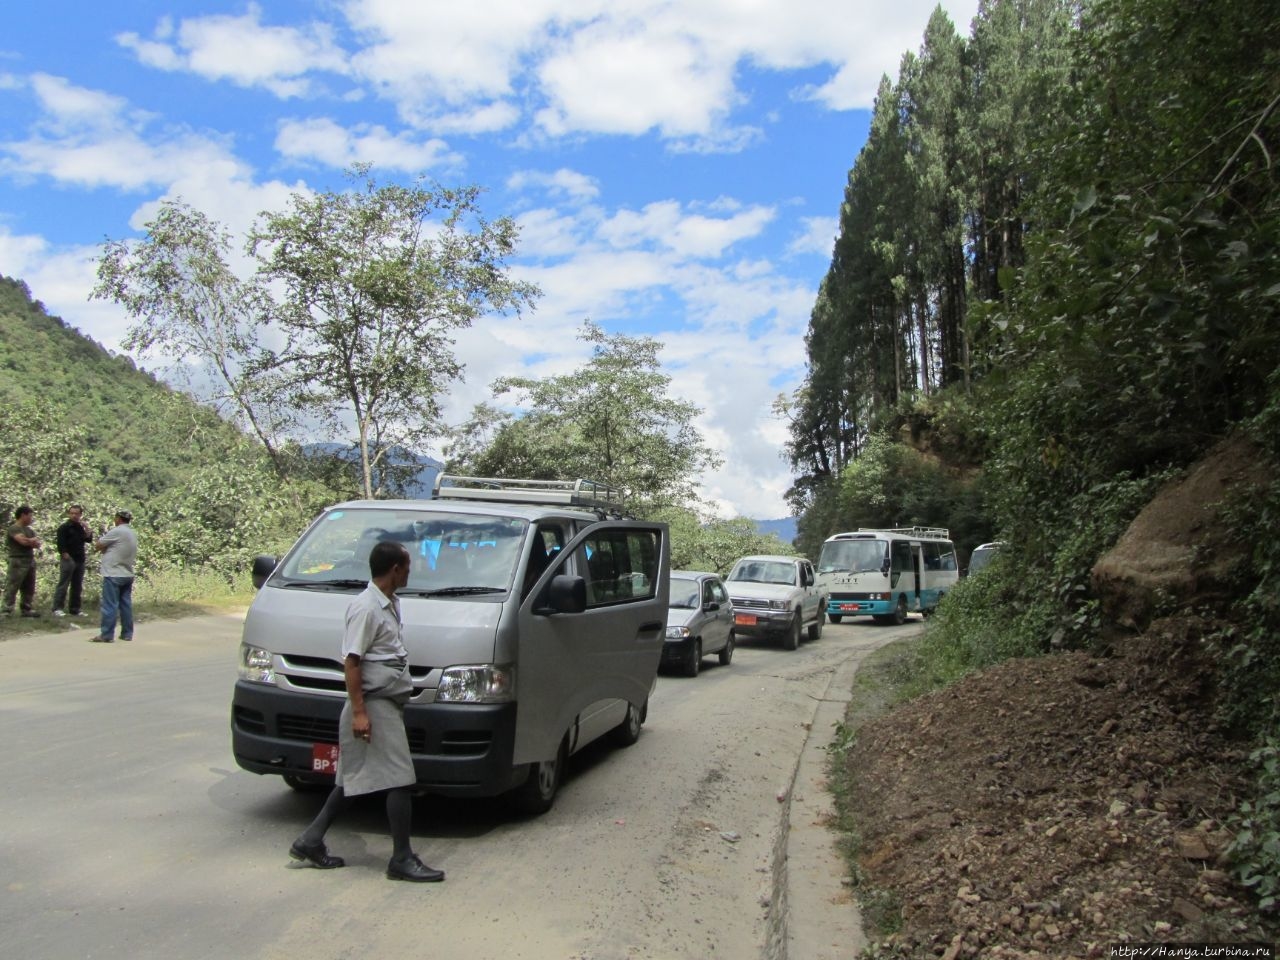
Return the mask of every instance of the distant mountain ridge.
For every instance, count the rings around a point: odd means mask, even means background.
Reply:
[[[788,544],[793,544],[798,534],[797,518],[789,517],[771,520],[753,520],[758,530],[762,533],[767,534],[772,533]]]

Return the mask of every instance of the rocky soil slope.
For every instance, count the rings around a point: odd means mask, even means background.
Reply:
[[[1228,445],[1151,503],[1115,550],[1095,568],[1095,584],[1117,632],[1099,640],[1100,655],[1076,652],[1008,662],[909,703],[864,726],[847,758],[858,799],[864,888],[879,890],[901,911],[902,928],[877,948],[883,957],[1101,957],[1117,941],[1213,942],[1280,939],[1280,918],[1260,916],[1250,898],[1228,875],[1222,855],[1229,838],[1223,826],[1246,788],[1246,748],[1215,727],[1212,676],[1203,641],[1217,623],[1199,612],[1227,590],[1244,554],[1213,536],[1215,510],[1225,491],[1256,478],[1258,459],[1243,445]],[[1167,603],[1171,584],[1186,592],[1182,611],[1152,620]]]

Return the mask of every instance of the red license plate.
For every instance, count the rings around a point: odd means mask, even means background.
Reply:
[[[860,609],[860,605],[855,603],[846,603],[840,605],[840,610],[845,611],[856,611]]]
[[[739,613],[735,615],[735,624],[746,626],[754,626],[758,624],[757,616],[752,614]]]
[[[339,748],[337,744],[319,743],[313,743],[312,754],[312,772],[318,774],[335,776],[339,754]]]

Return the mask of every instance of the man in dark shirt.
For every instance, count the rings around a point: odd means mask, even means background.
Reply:
[[[81,609],[83,581],[86,561],[85,545],[93,540],[91,529],[83,518],[83,506],[74,503],[67,510],[67,519],[56,530],[56,541],[60,565],[60,574],[53,598],[53,616],[62,617],[68,612],[73,616],[80,617],[84,616]],[[68,611],[63,607],[70,587],[70,607]]]
[[[22,505],[15,510],[14,521],[6,530],[6,541],[8,568],[2,611],[6,615],[13,613],[15,599],[20,592],[22,616],[34,617],[39,615],[34,609],[34,598],[36,583],[35,550],[42,546],[42,541],[36,537],[31,525],[34,515],[31,506]]]

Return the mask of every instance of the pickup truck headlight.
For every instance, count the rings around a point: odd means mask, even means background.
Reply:
[[[445,669],[442,673],[436,693],[436,702],[467,703],[494,703],[511,701],[514,693],[514,670],[511,666],[491,664],[453,666]]]
[[[241,679],[257,683],[274,684],[276,680],[273,663],[273,654],[265,649],[242,642],[240,646],[238,671]]]
[[[789,609],[789,601],[785,600],[772,600],[769,607],[773,610],[785,611]]]
[[[667,640],[680,640],[687,639],[691,633],[686,626],[667,626],[665,635]]]

